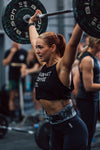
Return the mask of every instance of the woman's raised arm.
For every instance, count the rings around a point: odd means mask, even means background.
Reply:
[[[36,40],[39,34],[38,33],[34,24],[37,20],[38,20],[36,16],[42,12],[38,11],[40,10],[36,11],[36,13],[30,18],[29,23],[29,33],[31,44],[34,50],[36,49],[35,46]]]
[[[70,72],[73,63],[75,59],[76,55],[77,47],[80,41],[82,34],[83,31],[82,30],[79,26],[77,23],[74,29],[71,37],[66,47],[63,58],[62,57],[62,61],[63,65],[67,66],[67,67],[69,70]]]
[[[36,52],[36,40],[39,35],[34,24],[36,22],[40,19],[37,18],[37,15],[41,14],[41,11],[39,10],[37,10],[35,14],[30,18],[29,23],[29,33],[31,44],[35,53],[36,56],[40,64],[43,65],[43,62],[42,64]]]

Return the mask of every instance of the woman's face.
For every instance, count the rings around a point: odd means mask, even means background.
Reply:
[[[36,42],[36,52],[41,62],[46,62],[50,59],[51,53],[52,48],[48,46],[44,40],[39,38],[38,38]]]

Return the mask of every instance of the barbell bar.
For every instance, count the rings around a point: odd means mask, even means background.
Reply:
[[[69,13],[73,12],[73,10],[59,10],[61,11],[57,11],[55,12],[49,13],[38,15],[37,14],[37,18],[40,18],[41,19],[46,17],[58,15],[62,14]],[[31,16],[27,14],[28,15],[23,16],[23,20],[27,23],[28,23],[30,18],[31,18]]]
[[[36,132],[32,130],[40,128],[40,126],[45,124],[46,123],[47,123],[46,117],[45,119],[41,118],[44,119],[38,123],[34,123],[33,126],[29,126],[28,128],[28,126],[24,127],[14,127],[8,126],[8,122],[5,116],[1,114],[0,115],[0,135],[3,135],[4,132],[4,136],[5,135],[7,131],[14,131],[26,133],[30,134],[34,134]]]
[[[42,14],[37,16],[37,18],[42,18],[50,16],[58,15],[62,14],[69,13],[73,12],[73,10],[61,10],[59,11],[58,11],[50,13]]]
[[[14,127],[7,126],[9,127],[5,126],[0,125],[0,129],[6,130],[5,129],[9,131],[14,131],[26,133],[31,134],[31,135],[35,133],[34,132],[33,130],[29,130],[28,127],[24,128]],[[38,128],[39,125],[38,124],[34,124],[34,128],[32,129],[37,128]]]
[[[39,34],[40,34],[46,31],[48,23],[48,17],[51,16],[58,15],[62,14],[69,13],[73,12],[75,20],[86,33],[94,37],[99,38],[100,38],[100,4],[99,0],[73,0],[73,9],[67,10],[62,10],[54,12],[48,13],[42,3],[38,0],[15,0],[17,1],[12,0],[7,6],[2,17],[2,21],[3,27],[8,36],[14,41],[19,43],[26,44],[30,44],[29,33],[28,26],[28,22],[30,17],[33,16],[37,9],[40,9],[42,13],[42,14],[38,16],[38,18],[42,18],[36,22],[36,29]]]

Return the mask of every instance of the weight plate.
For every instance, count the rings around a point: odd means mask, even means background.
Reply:
[[[0,128],[1,126],[0,131],[0,139],[4,137],[7,132],[7,131],[6,127],[5,129],[1,127],[3,126],[8,127],[8,123],[5,117],[5,116],[0,114]]]
[[[73,0],[73,6],[74,16],[76,20],[82,29],[88,34],[94,37],[99,38],[100,38],[100,0]]]
[[[12,40],[18,43],[25,44],[29,44],[30,42],[29,36],[28,21],[27,19],[34,15],[34,14],[38,8],[39,9],[40,9],[43,14],[47,13],[46,10],[42,4],[39,0],[12,0],[7,6],[4,11],[4,13],[2,17],[2,21],[3,27],[6,33],[9,37]],[[36,28],[38,33],[40,34],[44,32],[45,32],[45,31],[47,27],[48,22],[48,18],[46,17],[42,19],[40,20],[42,21],[38,21],[36,24]]]
[[[48,121],[46,120],[42,121],[41,121],[39,125],[39,126],[35,132],[35,139],[38,146],[44,150],[49,150],[49,145],[50,131],[50,125]]]

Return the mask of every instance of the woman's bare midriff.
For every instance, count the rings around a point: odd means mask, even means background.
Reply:
[[[39,100],[47,114],[50,115],[52,115],[61,110],[66,106],[71,103],[71,99],[63,100],[51,100],[53,101],[49,100],[39,99],[41,100]]]

